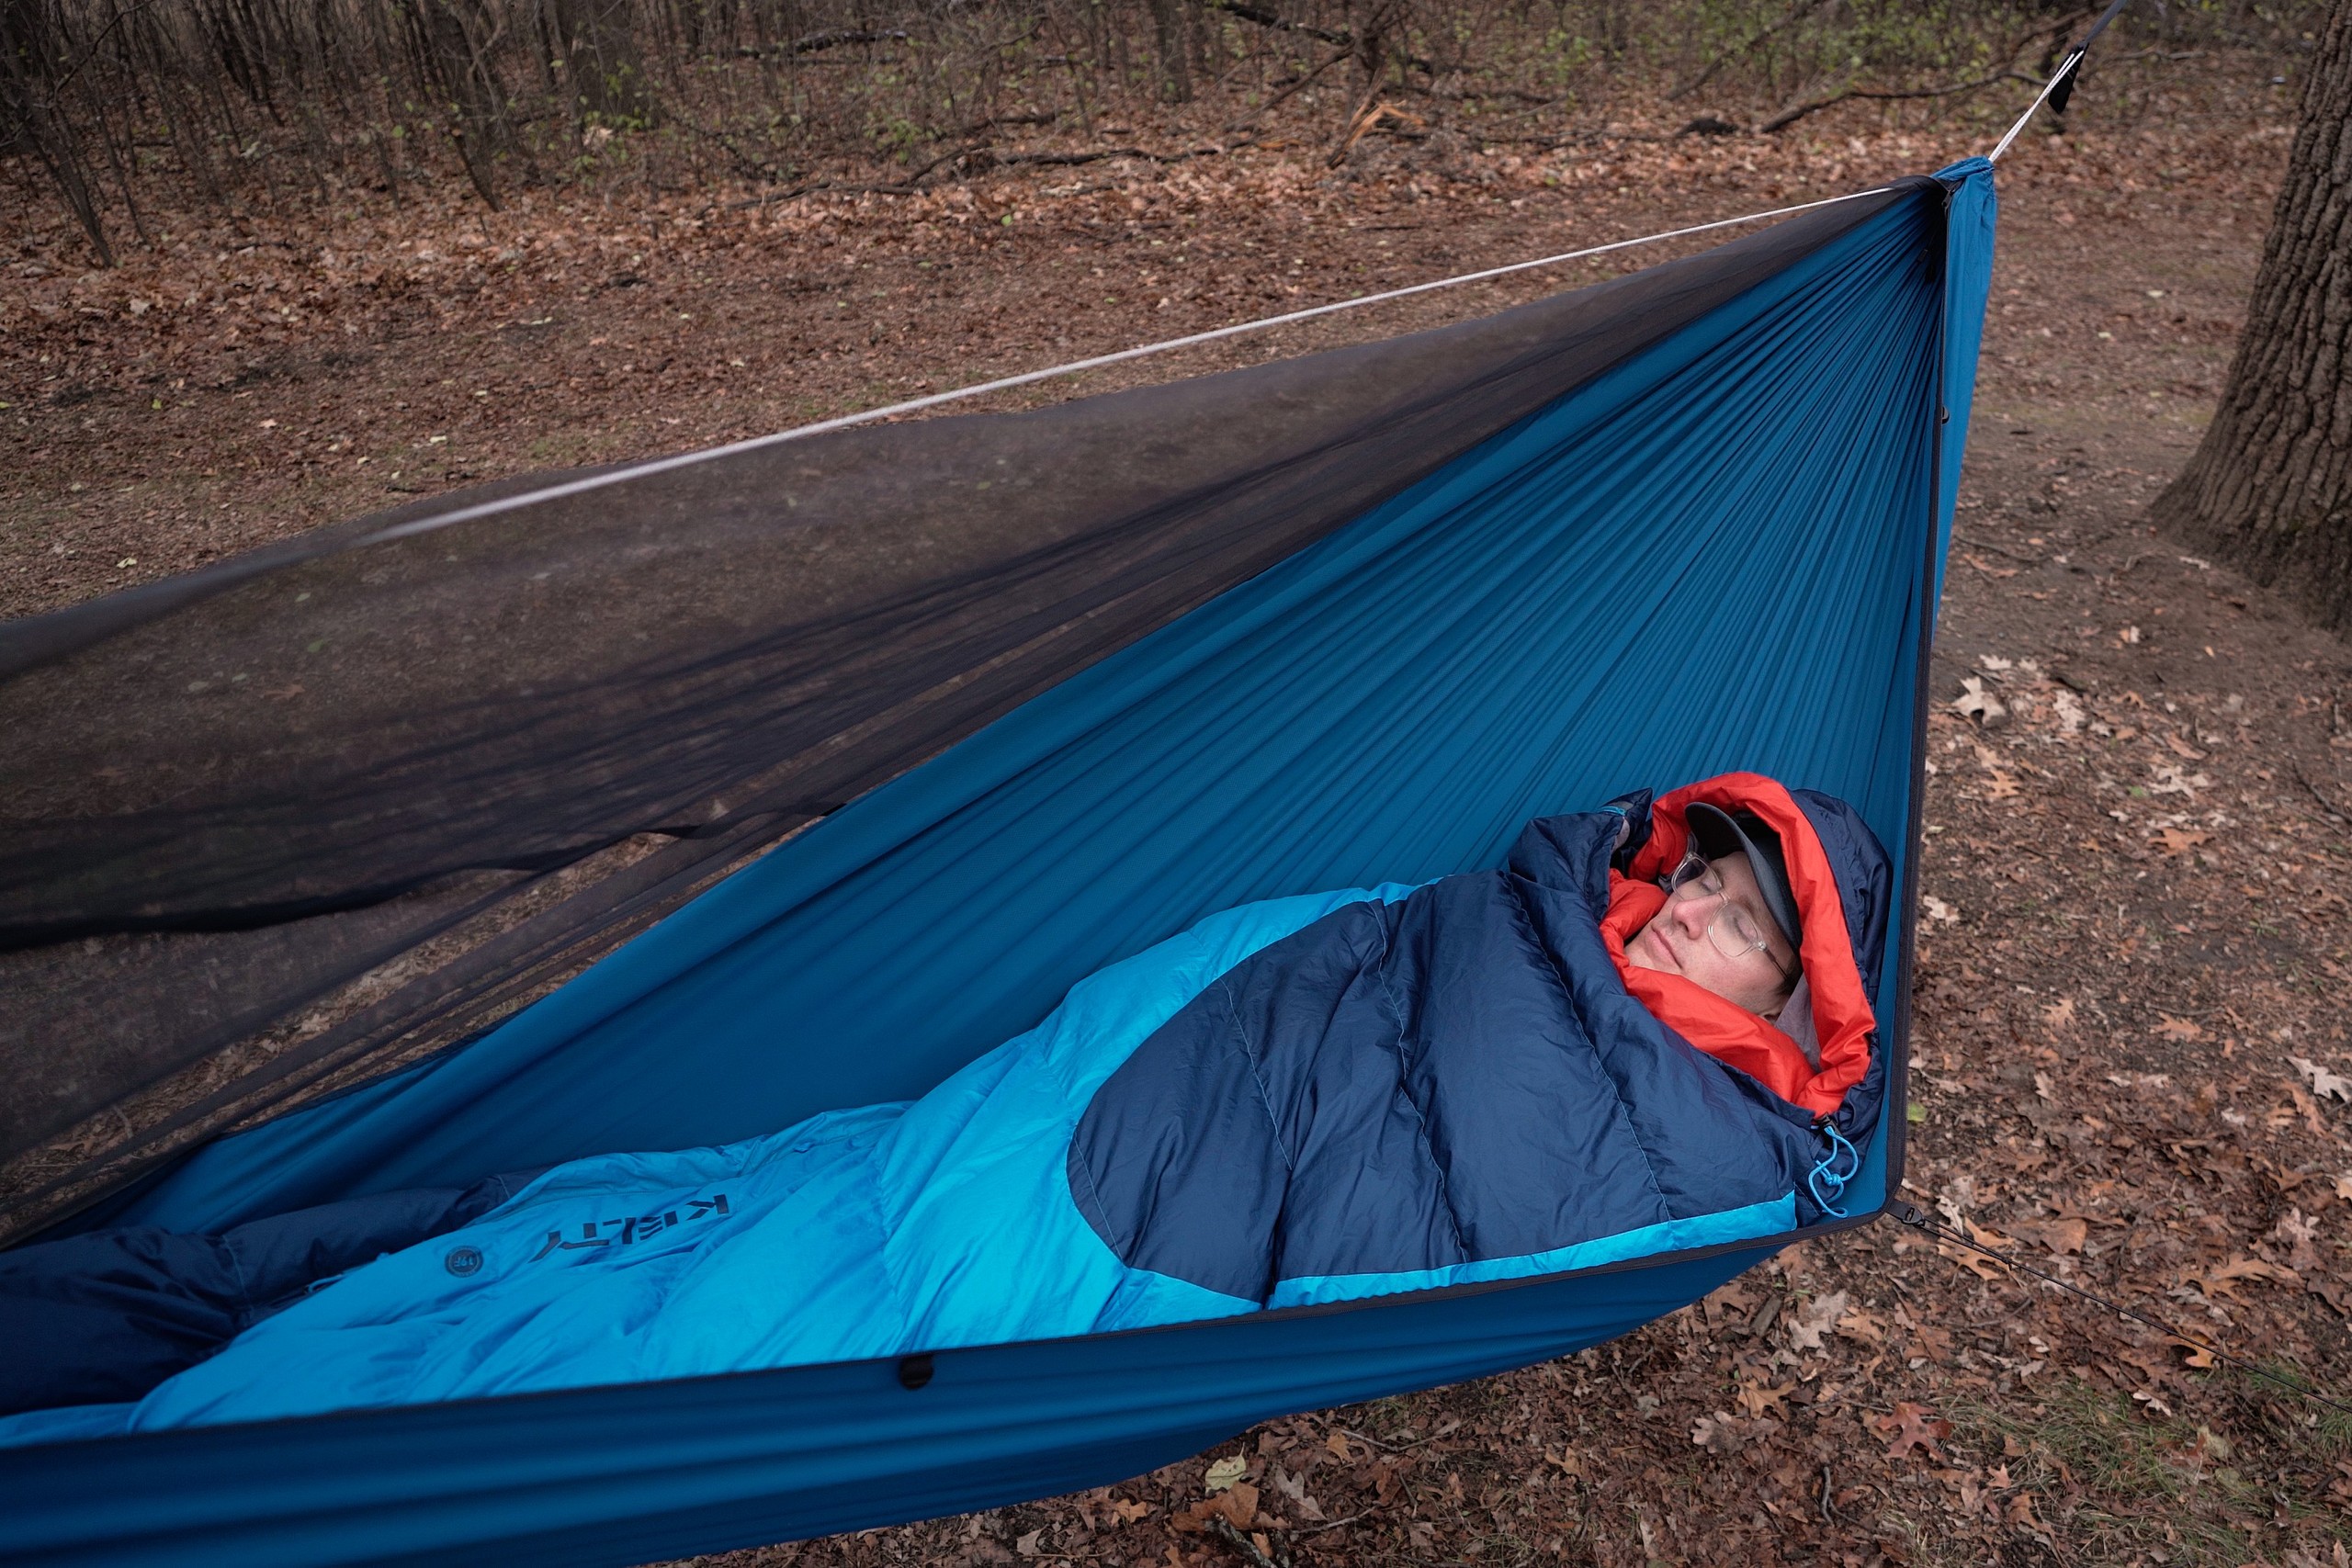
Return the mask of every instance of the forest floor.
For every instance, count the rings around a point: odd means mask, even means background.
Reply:
[[[1954,1228],[2344,1399],[2352,1396],[2352,649],[2292,621],[2270,595],[2149,530],[2144,506],[2188,457],[2221,387],[2292,123],[2282,95],[2223,85],[2165,122],[2030,138],[2004,169],[2002,243],[1937,660],[1906,1195]],[[909,196],[835,191],[775,203],[752,191],[624,200],[525,193],[500,214],[458,202],[148,220],[165,239],[106,273],[20,187],[0,190],[0,229],[22,237],[0,284],[0,613],[34,613],[187,568],[303,527],[483,478],[706,446],[943,387],[1447,273],[1819,196],[1949,162],[1981,137],[1823,118],[1778,141],[1595,135],[1524,147],[1398,123],[1329,168],[1326,133],[1178,161],[1004,165]],[[1185,1463],[1106,1489],[999,1511],[704,1560],[725,1568],[1070,1561],[1111,1564],[1479,1562],[2254,1562],[2343,1568],[2352,1539],[2352,1421],[1886,1222],[1787,1251],[1698,1305],[1599,1350],[1468,1385],[1270,1422]],[[1637,264],[1620,255],[1173,357],[1125,374],[1170,377],[1474,314]],[[1103,132],[1177,150],[1216,128],[1170,121]]]

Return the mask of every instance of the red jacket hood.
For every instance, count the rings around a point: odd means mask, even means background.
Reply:
[[[1633,858],[1631,876],[1611,872],[1610,909],[1601,922],[1602,938],[1629,991],[1656,1016],[1698,1048],[1747,1074],[1790,1103],[1823,1117],[1832,1113],[1866,1073],[1875,1021],[1852,951],[1845,913],[1828,858],[1810,820],[1782,785],[1760,774],[1735,772],[1693,784],[1663,795],[1653,804],[1650,838]],[[1797,1043],[1772,1023],[1679,976],[1636,967],[1626,957],[1625,943],[1664,907],[1665,897],[1657,881],[1680,861],[1690,838],[1685,811],[1693,802],[1753,812],[1778,833],[1804,933],[1799,959],[1810,993],[1821,1065],[1816,1072]]]

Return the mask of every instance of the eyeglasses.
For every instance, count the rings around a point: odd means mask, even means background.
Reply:
[[[1722,906],[1705,928],[1712,944],[1724,958],[1736,962],[1748,960],[1751,954],[1762,954],[1786,979],[1794,977],[1794,973],[1771,953],[1770,942],[1762,928],[1743,908],[1728,899],[1725,882],[1705,857],[1694,849],[1687,852],[1683,859],[1661,883],[1670,901],[1696,897],[1720,898]]]

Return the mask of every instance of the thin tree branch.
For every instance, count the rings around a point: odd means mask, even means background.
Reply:
[[[903,29],[879,29],[851,28],[831,30],[806,36],[780,47],[763,49],[749,45],[738,45],[733,52],[740,58],[761,59],[775,54],[800,55],[849,45],[908,40],[910,35]]]
[[[1808,17],[1822,6],[1826,0],[1801,0],[1800,4],[1781,17],[1759,29],[1734,48],[1717,53],[1697,76],[1669,92],[1666,97],[1668,102],[1679,101],[1702,86],[1732,58],[1747,54],[1779,32]]]
[[[1351,34],[1290,20],[1245,0],[1197,0],[1204,8],[1224,12],[1259,26],[1277,30],[1299,32],[1329,43],[1351,49],[1356,41]]]
[[[1289,98],[1314,82],[1331,67],[1351,58],[1353,47],[1351,41],[1305,73],[1261,106],[1251,115],[1226,126],[1224,133],[1229,135],[1247,131],[1252,138],[1268,115]],[[1231,144],[1227,151],[1237,150],[1249,142],[1246,137],[1243,141]]]
[[[1920,89],[1888,89],[1849,88],[1785,108],[1756,128],[1756,134],[1772,134],[1817,112],[1849,100],[1887,101],[1934,98],[1977,91],[2007,81],[2020,81],[2039,87],[2039,80],[2011,68],[1972,81]]]
[[[131,16],[156,4],[159,0],[141,0],[126,9],[118,9],[84,52],[82,57],[54,83],[47,86],[47,96],[52,105],[56,104],[64,90],[98,53],[99,48],[119,26]]]

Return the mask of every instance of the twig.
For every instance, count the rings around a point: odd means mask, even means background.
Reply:
[[[1060,110],[1047,110],[1037,112],[993,117],[975,121],[952,133],[958,140],[968,140],[992,128],[1003,126],[1050,125],[1059,119]],[[943,140],[947,133],[936,133],[927,140]]]
[[[2168,62],[2177,62],[2204,57],[2204,51],[2198,50],[2177,51],[2167,51],[2158,48],[2150,48],[2128,54],[2105,56],[2100,62],[2103,69],[2124,63],[2152,59],[2159,59]]]
[[[1678,102],[1706,84],[1729,59],[1749,53],[1775,34],[1801,20],[1819,8],[1826,0],[1801,0],[1800,4],[1785,16],[1757,31],[1735,48],[1716,54],[1701,73],[1688,83],[1675,88],[1667,95],[1667,102]]]
[[[1293,96],[1315,81],[1332,66],[1351,58],[1354,51],[1351,41],[1305,73],[1295,82],[1285,87],[1257,110],[1255,115],[1227,126],[1224,132],[1228,135],[1247,130],[1253,135],[1267,115]],[[1231,151],[1247,143],[1235,143]]]
[[[2315,799],[2329,818],[2342,825],[2352,827],[2352,817],[2348,817],[2320,790],[2319,786],[2305,775],[2298,764],[2290,762],[2290,767],[2295,777]]]
[[[2090,14],[2096,6],[2079,6],[2029,29],[1994,55],[2008,62],[2002,72],[1973,82],[1936,88],[1915,90],[1849,89],[1833,96],[1793,107],[1758,127],[1758,134],[1772,133],[1801,118],[1849,98],[1882,101],[1946,96],[2014,79],[2040,87],[2043,78],[2019,73],[2015,63],[2019,54],[2038,39],[2050,37],[2052,51],[2080,18]],[[2046,75],[2052,61],[2046,55],[2041,68]]]
[[[1297,32],[1340,46],[1352,53],[1360,46],[1358,36],[1349,31],[1328,29],[1306,23],[1293,21],[1244,0],[1196,0],[1204,8],[1222,12],[1271,29]],[[1398,57],[1408,67],[1419,70],[1434,78],[1439,73],[1433,62],[1408,53]]]
[[[790,54],[797,55],[854,44],[910,40],[910,34],[903,29],[873,29],[851,28],[831,30],[810,35],[792,41],[788,47]]]
[[[777,166],[758,158],[741,149],[725,133],[706,128],[683,112],[673,111],[675,117],[695,135],[718,145],[737,165],[741,173],[763,183],[772,182],[779,173]]]
[[[2016,80],[2040,86],[2037,80],[2013,69],[2008,69],[1973,81],[1920,89],[1885,89],[1850,88],[1786,108],[1757,127],[1757,134],[1772,134],[1808,116],[1850,99],[1889,101],[1933,98],[1976,91],[2006,81]]]
[[[1224,1515],[1209,1515],[1204,1523],[1205,1530],[1231,1549],[1253,1568],[1291,1568],[1291,1561],[1286,1543],[1272,1540],[1273,1550],[1271,1553],[1261,1550],[1253,1540]]]
[[[1238,18],[1271,29],[1297,32],[1353,51],[1356,40],[1351,33],[1328,29],[1306,23],[1293,21],[1243,0],[1198,0],[1204,8],[1224,12]]]
[[[105,27],[91,42],[80,60],[76,62],[47,89],[48,106],[53,109],[58,106],[64,90],[98,53],[100,47],[119,25],[132,15],[151,7],[158,0],[141,0],[127,9],[117,10]]]
[[[1372,1447],[1394,1453],[1405,1452],[1435,1440],[1442,1434],[1435,1432],[1404,1444],[1392,1444],[1352,1429],[1341,1429],[1342,1435],[1363,1442]]]
[[[1326,167],[1336,168],[1342,164],[1358,141],[1370,128],[1377,117],[1381,84],[1376,72],[1350,119],[1348,128],[1342,139],[1326,157]]]
[[[1312,1535],[1340,1528],[1359,1521],[1368,1516],[1363,1512],[1340,1518],[1319,1522],[1302,1528],[1293,1528],[1287,1533],[1294,1537]]]
[[[823,193],[887,195],[901,197],[921,194],[923,180],[944,165],[964,159],[986,159],[988,165],[1074,166],[1112,158],[1131,157],[1162,164],[1177,164],[1197,156],[1214,156],[1228,150],[1221,147],[1208,147],[1163,155],[1140,147],[1122,147],[1074,152],[999,152],[983,143],[955,148],[911,171],[903,180],[890,183],[854,183],[822,179],[718,205],[710,210],[732,210],[791,200],[806,195]]]
[[[1135,157],[1155,162],[1175,161],[1193,154],[1159,155],[1139,147],[1117,147],[1107,149],[1077,152],[1038,152],[999,154],[993,156],[993,163],[1005,165],[1029,164],[1037,165],[1079,165],[1114,157]]]
[[[1428,96],[1438,100],[1449,102],[1509,98],[1537,107],[1551,107],[1567,101],[1569,94],[1542,95],[1521,88],[1480,89],[1464,87],[1446,92],[1429,91]]]

